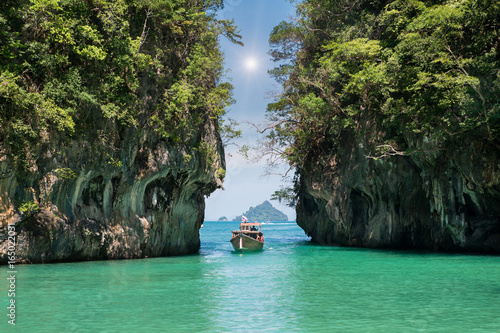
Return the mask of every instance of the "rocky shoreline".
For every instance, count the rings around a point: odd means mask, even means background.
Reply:
[[[376,248],[419,249],[439,251],[455,251],[500,253],[500,182],[499,147],[479,141],[472,140],[463,145],[452,147],[447,151],[434,150],[431,143],[418,143],[421,152],[407,156],[395,156],[377,159],[368,158],[368,136],[365,141],[358,139],[346,140],[338,153],[330,156],[327,167],[320,173],[312,169],[305,170],[300,180],[299,200],[297,207],[297,222],[314,241],[323,244]],[[312,158],[310,165],[317,161]]]
[[[17,232],[16,256],[19,263],[32,263],[152,257],[194,253],[200,248],[199,230],[204,218],[204,197],[223,184],[216,171],[225,168],[223,148],[214,120],[199,131],[199,139],[214,148],[211,164],[207,164],[203,154],[190,151],[186,147],[168,145],[153,133],[130,132],[127,136],[138,140],[123,140],[119,165],[111,165],[106,155],[100,160],[85,159],[81,148],[85,143],[74,143],[75,149],[69,149],[58,156],[64,156],[64,162],[55,156],[48,156],[37,163],[37,171],[26,177],[22,173],[10,172],[8,177],[0,180],[0,206],[2,225],[0,232],[0,263],[6,264],[8,260],[7,226],[14,224]],[[68,179],[53,171],[60,164],[72,166],[70,170],[81,170],[73,177]],[[29,202],[36,206],[35,210],[22,213],[13,198],[18,201]],[[1,163],[4,168],[8,163]]]

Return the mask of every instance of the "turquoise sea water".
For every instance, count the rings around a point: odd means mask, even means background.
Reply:
[[[276,222],[263,225],[266,244],[264,252],[244,254],[232,253],[230,229],[237,229],[238,222],[205,222],[205,227],[200,230],[202,246],[199,254],[181,257],[155,258],[148,259],[17,266],[16,297],[16,327],[7,324],[7,309],[8,303],[6,278],[1,281],[3,307],[0,331],[39,332],[224,332],[228,331],[315,332],[500,332],[500,257],[475,255],[404,252],[328,247],[311,244],[300,228],[293,222]],[[7,266],[0,266],[4,278],[7,274]]]

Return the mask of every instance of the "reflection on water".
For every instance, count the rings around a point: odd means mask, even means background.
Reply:
[[[329,332],[336,329],[348,332],[448,332],[453,331],[500,332],[500,257],[386,251],[318,246],[310,243],[299,227],[292,223],[271,222],[263,225],[267,246],[263,252],[243,254],[232,252],[230,230],[237,228],[238,222],[205,222],[204,229],[200,230],[202,246],[199,254],[181,257],[43,265],[18,266],[16,331],[106,332],[123,331],[128,332],[151,331],[186,332],[252,331],[265,329],[278,332]],[[4,319],[0,324],[0,331],[13,331]],[[0,286],[5,291],[6,280],[2,279]],[[5,294],[3,304],[8,302]]]

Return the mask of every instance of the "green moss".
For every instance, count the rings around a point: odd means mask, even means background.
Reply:
[[[68,180],[76,177],[76,175],[74,171],[69,168],[57,168],[59,169],[55,169],[54,171],[57,175],[60,178]]]
[[[27,201],[29,202],[25,202],[18,208],[21,213],[25,215],[32,215],[38,212],[40,209],[39,205],[33,201]]]
[[[183,157],[184,163],[189,164],[191,162],[192,158],[193,157],[189,154],[185,154]]]
[[[222,181],[224,180],[226,174],[226,170],[225,170],[221,168],[220,168],[217,170],[216,177]]]

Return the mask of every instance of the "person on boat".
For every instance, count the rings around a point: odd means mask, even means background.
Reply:
[[[257,240],[263,243],[264,241],[264,237],[262,233],[260,232],[257,237]]]

